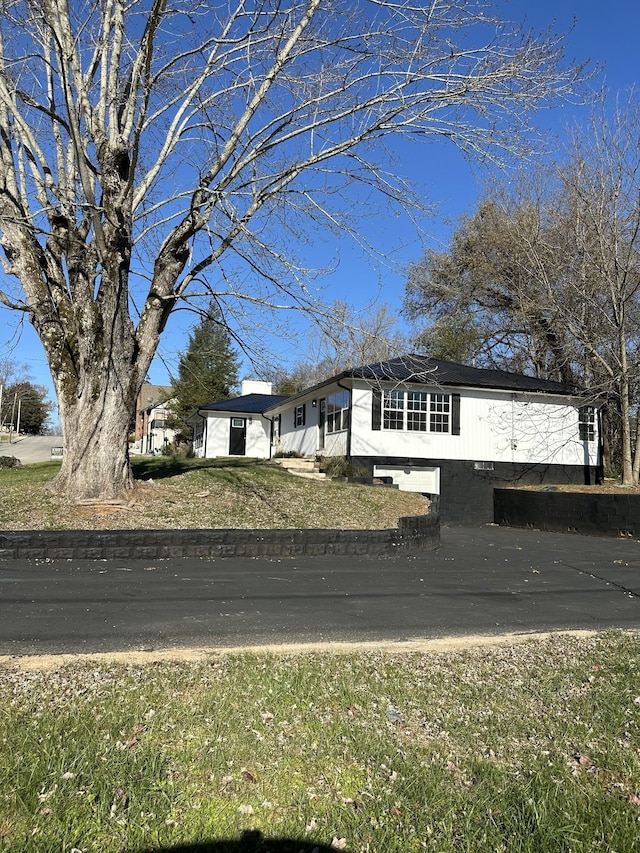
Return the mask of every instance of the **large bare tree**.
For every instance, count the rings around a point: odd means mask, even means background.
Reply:
[[[0,225],[5,273],[1,299],[6,307],[27,313],[43,343],[57,392],[66,453],[55,487],[79,497],[110,496],[132,485],[126,439],[132,408],[170,314],[180,300],[215,296],[220,304],[237,297],[262,305],[310,306],[302,272],[290,249],[311,228],[344,227],[358,234],[357,222],[337,218],[348,192],[378,192],[385,202],[411,203],[408,189],[394,173],[384,142],[398,136],[448,139],[471,154],[514,148],[524,137],[531,108],[572,94],[582,69],[562,63],[562,39],[551,32],[535,35],[495,18],[486,2],[437,0],[233,0],[217,3],[183,0],[3,0],[0,28]]]

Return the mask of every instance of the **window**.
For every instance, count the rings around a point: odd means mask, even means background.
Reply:
[[[296,427],[305,426],[305,418],[306,404],[302,404],[297,406],[296,405],[294,416],[294,426]]]
[[[430,431],[434,432],[449,433],[450,411],[450,397],[446,394],[436,393],[438,394],[431,394],[430,405]]]
[[[385,391],[383,397],[383,429],[398,430],[403,429],[404,423],[404,391],[393,390],[391,391]]]
[[[196,424],[194,427],[193,436],[193,448],[200,448],[203,446],[204,432],[204,426],[200,424]]]
[[[334,433],[348,429],[349,424],[350,404],[350,396],[348,391],[345,389],[329,395],[326,397],[326,428],[328,433]]]
[[[494,462],[490,461],[475,461],[474,464],[474,470],[482,470],[491,471],[495,470],[495,466]]]
[[[584,442],[593,441],[595,440],[595,408],[592,406],[584,406],[579,408],[578,412],[579,418],[579,440]]]
[[[427,414],[429,399],[429,395],[424,392],[407,392],[407,429],[411,431],[426,431],[427,427]]]
[[[459,395],[394,389],[385,391],[381,394],[377,391],[373,395],[372,429],[400,430],[459,434]],[[376,413],[381,411],[381,420]]]

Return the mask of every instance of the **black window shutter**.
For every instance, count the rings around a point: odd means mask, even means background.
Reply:
[[[452,435],[460,435],[460,393],[455,393],[451,395],[451,429]]]
[[[381,430],[381,419],[382,397],[382,391],[375,389],[372,392],[372,424],[371,426],[372,430]]]
[[[302,425],[304,426],[306,422],[306,403],[302,405]]]

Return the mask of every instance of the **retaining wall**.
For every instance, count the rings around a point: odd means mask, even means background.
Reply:
[[[494,518],[493,490],[513,485],[574,484],[587,484],[597,482],[598,471],[594,467],[544,464],[529,464],[505,462],[495,462],[491,470],[477,470],[474,461],[464,460],[448,460],[436,458],[380,457],[352,457],[352,463],[373,471],[373,465],[402,465],[406,467],[438,467],[440,471],[439,509],[434,507],[443,523],[466,524],[483,524],[492,522]],[[438,496],[429,495],[431,501]]]
[[[532,528],[549,531],[640,539],[640,495],[622,494],[541,491],[508,489],[494,489],[494,522],[501,525]]]
[[[436,513],[420,516],[402,517],[397,529],[379,530],[218,529],[79,531],[0,531],[0,559],[24,558],[41,559],[147,559],[189,557],[284,557],[330,555],[358,555],[367,556],[414,555],[438,548],[440,543],[440,522]]]

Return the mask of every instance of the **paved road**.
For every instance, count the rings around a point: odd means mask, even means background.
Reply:
[[[4,443],[0,444],[0,455],[10,456],[14,456],[20,460],[23,464],[29,464],[48,461],[51,461],[51,447],[61,447],[63,443],[62,436],[22,436],[11,443]]]
[[[144,561],[0,561],[0,654],[72,653],[194,646],[232,646],[264,643],[397,640],[566,629],[640,628],[640,543],[491,527],[479,528],[443,528],[441,549],[422,558],[316,558],[269,560],[235,558]]]

